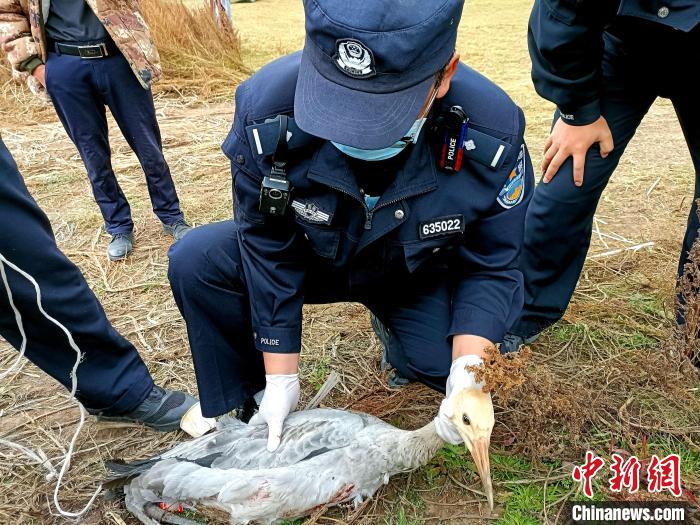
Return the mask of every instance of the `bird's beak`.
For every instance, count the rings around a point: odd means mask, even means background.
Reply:
[[[489,450],[490,440],[487,436],[486,438],[479,438],[472,441],[471,453],[475,463],[482,482],[482,486],[486,495],[489,504],[490,510],[494,510],[494,496],[490,469]]]

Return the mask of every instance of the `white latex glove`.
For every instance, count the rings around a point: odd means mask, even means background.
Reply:
[[[253,416],[249,422],[250,425],[256,425],[267,424],[269,430],[267,449],[271,452],[277,449],[281,441],[283,425],[287,416],[297,408],[300,392],[300,387],[298,374],[291,374],[287,375],[266,375],[266,386],[258,413]]]
[[[460,357],[453,361],[448,379],[446,385],[446,396],[441,404],[438,416],[434,420],[437,433],[446,442],[452,444],[459,444],[464,441],[450,419],[453,414],[453,396],[462,389],[469,388],[483,388],[484,384],[483,382],[476,383],[474,372],[466,370],[466,367],[475,366],[479,366],[483,364],[483,360],[480,356],[472,355],[466,355]]]
[[[203,417],[201,410],[201,406],[199,402],[196,402],[185,414],[181,419],[180,424],[181,429],[192,437],[197,438],[216,428],[216,419]]]

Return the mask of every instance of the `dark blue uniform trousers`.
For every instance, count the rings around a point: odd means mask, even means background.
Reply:
[[[250,306],[242,268],[236,225],[232,220],[197,228],[170,248],[169,278],[177,304],[185,320],[194,362],[203,416],[213,417],[243,406],[246,401],[265,386],[262,353],[255,348],[250,316]],[[306,304],[324,304],[343,301],[362,302],[391,330],[393,343],[389,349],[389,360],[403,377],[421,382],[443,392],[451,361],[451,343],[447,338],[451,316],[451,290],[447,271],[418,271],[409,278],[393,283],[388,278],[383,285],[374,284],[350,288],[347,271],[320,265],[317,259],[309,259],[303,293]]]
[[[689,214],[679,265],[679,274],[687,261],[687,255],[698,234],[699,224],[696,199],[700,196],[700,102],[696,84],[682,76],[691,74],[685,66],[669,67],[668,74],[654,74],[653,67],[665,60],[661,56],[633,62],[617,51],[612,38],[607,38],[604,60],[603,94],[601,100],[602,113],[611,129],[614,141],[614,151],[603,160],[596,145],[587,152],[583,186],[579,188],[573,184],[573,163],[570,157],[551,182],[537,186],[526,216],[524,248],[521,258],[521,269],[524,275],[526,291],[524,308],[519,319],[509,332],[525,337],[533,336],[560,319],[564,314],[581,273],[590,244],[594,214],[601,195],[638,126],[657,96],[666,96],[672,101],[689,148],[695,170],[695,196]],[[668,52],[667,58],[679,54]],[[555,123],[559,115],[555,114]]]
[[[47,313],[63,324],[72,334],[84,357],[77,370],[78,387],[77,394],[79,400],[90,410],[116,415],[131,411],[143,401],[153,387],[151,376],[134,347],[116,332],[107,319],[102,308],[77,267],[66,258],[58,248],[48,219],[30,195],[12,158],[4,143],[0,139],[0,222],[5,226],[0,229],[0,252],[9,261],[34,277],[40,286],[43,306]],[[21,315],[27,338],[26,357],[67,388],[71,387],[70,374],[77,356],[61,330],[42,315],[38,308],[35,289],[28,280],[9,267],[5,266],[13,300]],[[0,280],[0,335],[16,348],[20,348],[22,338],[4,284]]]
[[[148,189],[154,212],[163,223],[171,224],[183,218],[171,173],[162,153],[162,143],[151,92],[140,85],[125,58],[120,54],[100,59],[84,59],[74,56],[50,53],[45,69],[47,89],[59,117],[69,136],[76,146],[86,167],[96,201],[104,218],[106,230],[111,234],[132,232],[133,226],[129,205],[118,183],[112,168],[105,106],[108,106],[128,144],[135,153],[145,173]]]

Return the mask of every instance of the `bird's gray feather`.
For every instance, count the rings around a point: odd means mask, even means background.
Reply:
[[[127,506],[144,524],[153,525],[152,519],[143,512],[144,505],[163,501],[167,503],[187,502],[197,506],[208,506],[230,513],[232,524],[272,523],[282,516],[292,517],[306,515],[320,505],[354,501],[370,496],[393,474],[405,470],[406,465],[397,460],[396,450],[406,433],[371,416],[336,410],[317,409],[292,414],[286,419],[281,446],[274,452],[267,452],[267,427],[236,424],[225,424],[212,434],[180,445],[158,457],[125,488]]]

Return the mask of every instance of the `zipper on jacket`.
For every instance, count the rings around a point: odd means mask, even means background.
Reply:
[[[401,198],[394,199],[390,201],[379,203],[370,211],[368,209],[367,221],[365,224],[365,229],[371,229],[371,225],[373,214],[379,209],[390,206],[403,200],[408,197]],[[423,194],[428,193],[435,188],[431,188],[422,191],[411,195],[409,197],[415,197]]]
[[[434,187],[428,188],[416,193],[414,193],[405,197],[394,199],[390,201],[379,203],[371,210],[368,207],[363,197],[359,198],[354,194],[342,188],[324,181],[323,184],[342,193],[351,197],[362,205],[365,213],[365,217],[364,230],[371,230],[373,217],[374,213],[379,209],[386,207],[406,199],[406,198],[413,197],[428,193],[434,190]]]
[[[371,230],[372,224],[373,214],[373,210],[369,210],[368,207],[366,213],[366,218],[364,226],[365,231],[366,230]]]
[[[363,197],[359,198],[354,194],[342,188],[328,183],[324,181],[323,184],[342,193],[351,197],[362,205],[363,209],[365,213],[365,220],[364,229],[368,230],[371,229],[373,211],[369,210]]]

